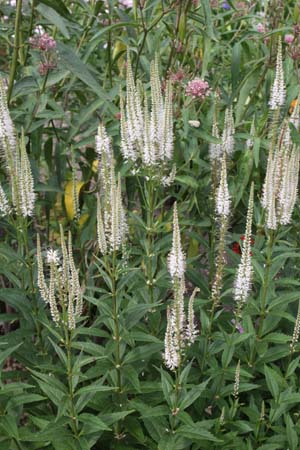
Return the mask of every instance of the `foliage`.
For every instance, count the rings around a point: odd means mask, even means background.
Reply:
[[[0,76],[6,81],[9,112],[29,157],[36,195],[34,217],[23,217],[14,213],[0,218],[0,324],[0,450],[30,450],[147,449],[174,450],[187,449],[270,450],[299,448],[300,423],[298,405],[300,400],[299,311],[299,203],[295,206],[290,224],[268,229],[261,199],[272,137],[297,106],[299,92],[298,47],[299,7],[295,1],[241,2],[151,0],[127,2],[108,1],[17,0],[0,2]],[[163,92],[171,78],[173,89],[174,145],[173,161],[162,169],[169,174],[176,164],[173,183],[166,187],[157,175],[162,168],[137,167],[122,158],[120,131],[120,89],[125,96],[129,57],[141,97],[149,97],[150,64],[157,56]],[[64,250],[60,224],[72,234],[74,262],[70,266],[71,278],[78,268],[84,306],[74,329],[67,326],[65,300],[60,300],[62,318],[55,323],[38,287],[37,233],[41,242],[41,258],[45,260],[48,247]],[[97,193],[104,195],[95,141],[100,121],[111,137],[116,172],[120,172],[128,226],[127,241],[118,250],[102,255],[97,240]],[[198,334],[194,343],[185,347],[179,367],[169,371],[163,358],[168,312],[179,291],[168,273],[168,258],[172,245],[173,207],[176,201],[183,249],[186,256],[184,307],[187,314],[190,295],[196,287],[194,306],[195,322]],[[222,141],[213,131],[213,122],[217,120],[222,136],[224,117],[232,106],[234,121],[234,151],[226,163],[230,198],[230,216],[221,223],[215,216],[215,197],[219,173],[209,155],[209,147]],[[251,183],[254,189],[251,259],[253,269],[251,294],[237,314],[233,287],[242,252]],[[276,123],[269,109],[269,98],[274,78],[279,35],[282,36],[286,99]],[[219,299],[211,301],[216,272],[222,280]],[[2,163],[0,177],[4,191],[10,197],[7,170]],[[196,85],[193,98],[186,88],[196,77],[207,82]],[[297,127],[290,125],[291,139],[297,148],[300,142]],[[44,262],[44,279],[51,278],[49,266]],[[38,39],[46,32],[46,44]],[[137,79],[147,87],[144,93]]]

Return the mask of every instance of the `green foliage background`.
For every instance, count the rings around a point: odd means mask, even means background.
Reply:
[[[292,224],[277,230],[270,246],[270,236],[265,229],[260,197],[266,168],[269,94],[273,78],[278,36],[292,32],[300,17],[297,1],[242,2],[228,1],[229,9],[205,0],[200,2],[147,0],[126,8],[114,1],[18,0],[16,7],[3,0],[0,4],[0,75],[8,81],[10,113],[18,131],[24,130],[38,197],[35,216],[29,225],[27,247],[22,244],[18,228],[4,218],[0,219],[0,293],[1,309],[0,364],[2,368],[0,391],[0,449],[7,450],[187,449],[270,450],[299,448],[300,357],[290,349],[299,300],[299,204],[295,208]],[[146,218],[150,200],[141,198],[139,179],[130,173],[130,164],[123,162],[120,152],[119,90],[125,90],[126,50],[131,53],[135,77],[149,83],[150,63],[158,53],[162,80],[182,69],[185,74],[182,82],[174,83],[175,148],[176,178],[171,188],[155,185],[155,204],[150,229]],[[215,105],[212,94],[203,101],[193,100],[185,95],[185,83],[196,76],[207,80],[212,91],[219,94],[218,114],[221,125],[226,106],[233,105],[236,131],[235,152],[228,169],[232,207],[226,253],[227,258],[221,307],[211,315],[210,292],[215,266],[217,230],[215,226],[208,145],[216,140],[211,134]],[[41,234],[43,247],[59,245],[59,222],[72,231],[75,257],[85,291],[85,304],[83,317],[72,336],[70,360],[60,330],[54,325],[36,287],[36,233]],[[117,168],[122,175],[128,212],[129,240],[125,257],[117,261],[117,312],[111,307],[112,288],[107,262],[100,257],[96,241],[96,201],[97,179],[93,164],[96,159],[94,141],[99,121],[103,122],[113,140]],[[177,200],[183,244],[188,257],[187,270],[188,291],[200,287],[194,306],[200,335],[189,349],[180,375],[166,370],[162,357],[166,324],[166,309],[171,297],[171,284],[166,266],[166,258],[171,246],[172,205]],[[253,256],[254,274],[252,294],[243,312],[243,333],[238,333],[232,323],[234,303],[231,289],[240,256],[231,250],[244,232],[246,211],[251,180],[255,185],[254,237]],[[40,53],[29,46],[29,39],[40,27],[57,40],[57,67],[46,75],[39,74]],[[284,64],[287,88],[287,100],[283,116],[289,116],[290,103],[299,95],[298,61],[290,57],[288,45],[284,45]],[[73,219],[67,188],[74,164],[80,181],[80,220]],[[239,399],[232,396],[237,362],[241,364]],[[258,327],[263,295],[266,295],[266,316],[260,333]],[[256,125],[253,150],[245,149],[252,122]],[[120,367],[116,367],[116,319],[118,323]],[[269,28],[262,34],[257,32],[256,25],[265,20]],[[189,120],[200,120],[200,128],[190,127]]]

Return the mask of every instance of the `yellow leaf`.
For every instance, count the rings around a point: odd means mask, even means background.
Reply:
[[[92,172],[97,173],[98,171],[98,165],[99,161],[97,159],[93,161],[92,166]]]
[[[74,200],[73,196],[74,192],[73,187],[73,181],[68,181],[65,186],[64,195],[64,200],[67,216],[69,220],[73,220],[75,216],[74,204]],[[76,192],[79,197],[79,195],[81,190],[84,185],[84,182],[80,181],[81,182],[76,182]]]
[[[82,228],[88,219],[89,218],[89,214],[87,213],[83,213],[85,214],[82,214],[78,220],[78,223],[79,229],[83,229]]]
[[[118,40],[115,45],[114,48],[112,56],[113,61],[115,61],[117,58],[117,65],[120,73],[122,71],[124,64],[125,55],[126,51],[126,46],[123,42]],[[120,57],[120,52],[121,54],[123,51],[123,53]]]

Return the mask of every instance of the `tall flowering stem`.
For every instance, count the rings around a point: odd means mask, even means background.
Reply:
[[[185,281],[185,269],[186,265],[185,258],[185,254],[182,249],[178,216],[177,205],[175,202],[173,213],[173,232],[172,247],[168,257],[168,270],[171,278],[173,294],[173,300],[171,305],[167,309],[167,326],[165,334],[165,340],[164,361],[167,368],[175,372],[175,397],[174,408],[172,412],[174,418],[172,426],[174,430],[175,424],[175,417],[179,411],[178,404],[180,389],[180,378],[184,355],[186,346],[190,345],[195,341],[197,333],[194,317],[194,312],[193,305],[195,296],[198,291],[197,287],[193,292],[189,302],[188,317],[186,317],[184,305]]]
[[[225,260],[224,261],[225,253],[225,239],[228,226],[228,221],[230,213],[230,198],[227,180],[226,154],[225,151],[223,155],[219,187],[216,192],[216,202],[215,200],[216,215],[217,219],[220,224],[219,243],[216,265],[216,270],[211,292],[212,306],[212,313],[220,302],[220,298]]]
[[[121,141],[121,152],[125,161],[131,164],[132,173],[135,174],[139,187],[145,226],[146,241],[145,246],[145,269],[150,303],[154,303],[155,266],[154,243],[156,230],[154,216],[157,205],[157,192],[161,187],[170,185],[174,180],[176,171],[174,164],[170,167],[173,155],[173,97],[171,80],[168,80],[163,94],[159,73],[159,64],[157,55],[151,63],[150,68],[150,96],[140,81],[135,82],[129,52],[127,58],[126,85],[126,98],[120,93],[120,103],[121,117],[120,121]]]
[[[118,404],[122,404],[123,389],[122,368],[121,339],[121,332],[119,320],[120,308],[120,299],[117,294],[119,274],[120,268],[118,264],[118,257],[122,252],[126,243],[127,233],[127,224],[124,206],[122,201],[121,178],[119,173],[116,181],[115,166],[111,142],[102,123],[98,129],[98,133],[96,139],[96,149],[99,160],[99,192],[97,196],[97,237],[99,250],[102,256],[101,262],[108,276],[110,281],[109,285],[111,298],[112,322],[112,329],[114,345],[114,358],[115,372],[112,377],[117,389]],[[115,435],[117,439],[122,438],[121,426],[121,422],[117,421],[115,425]]]
[[[66,350],[66,357],[65,361],[68,384],[69,401],[68,406],[71,419],[72,429],[75,436],[78,436],[78,424],[77,413],[74,399],[75,393],[74,378],[78,377],[74,370],[74,359],[72,349],[72,342],[77,320],[81,317],[83,306],[83,295],[79,280],[79,273],[76,268],[73,255],[72,237],[69,231],[67,243],[65,242],[64,231],[60,224],[60,232],[61,246],[60,253],[56,250],[52,249],[48,249],[46,255],[45,262],[48,267],[49,279],[47,283],[44,272],[44,263],[39,234],[37,238],[37,283],[42,300],[49,306],[51,317],[55,325],[62,336],[62,340]]]
[[[8,103],[4,82],[0,78],[0,154],[8,180],[7,187],[5,190],[0,186],[0,211],[2,216],[6,216],[7,220],[15,230],[18,247],[17,252],[24,264],[21,271],[22,287],[34,298],[35,288],[33,276],[33,267],[32,256],[29,250],[28,237],[28,229],[31,222],[31,218],[34,214],[35,200],[34,183],[30,163],[25,144],[25,138],[23,130],[20,137],[18,137],[9,112]],[[35,319],[36,330],[39,343],[41,340],[41,330],[38,320]],[[34,305],[36,316],[38,311],[37,305]]]
[[[172,370],[176,369],[181,366],[181,362],[183,347],[183,337],[185,320],[184,309],[184,299],[185,283],[184,279],[185,269],[185,255],[182,249],[178,217],[177,205],[175,202],[173,213],[173,232],[172,247],[168,257],[168,270],[171,278],[174,296],[174,299],[172,305],[168,311],[168,322],[165,343],[165,352],[164,357],[166,366]]]
[[[261,295],[260,300],[260,318],[258,332],[258,336],[261,337],[263,330],[264,321],[266,317],[266,309],[268,292],[269,288],[270,278],[270,273],[272,265],[272,258],[274,246],[276,239],[277,235],[277,231],[271,229],[268,234],[268,241],[266,251],[265,269],[264,273],[264,277]]]
[[[221,292],[223,284],[223,276],[225,264],[226,236],[229,219],[231,201],[228,186],[227,175],[226,152],[224,148],[221,166],[219,184],[215,192],[215,202],[214,200],[216,225],[219,227],[218,246],[216,258],[214,253],[215,245],[215,241],[213,237],[212,241],[213,245],[211,246],[212,260],[211,266],[215,268],[212,281],[211,292],[211,305],[209,322],[207,332],[205,338],[203,351],[204,355],[202,359],[201,367],[201,371],[203,371],[206,360],[208,347],[208,343],[211,337],[211,333],[213,324],[215,311],[220,302]]]
[[[253,211],[254,195],[254,184],[252,183],[250,192],[247,215],[246,228],[244,239],[242,246],[242,251],[241,260],[237,271],[234,288],[234,299],[236,303],[236,324],[243,306],[246,303],[251,287],[252,267],[251,256],[252,226]]]
[[[149,302],[152,303],[154,302],[154,273],[153,269],[154,249],[155,234],[154,221],[154,216],[156,201],[155,187],[152,179],[145,182],[146,202],[146,212],[147,216],[146,227],[146,239],[147,243],[146,258],[147,281],[149,294]]]

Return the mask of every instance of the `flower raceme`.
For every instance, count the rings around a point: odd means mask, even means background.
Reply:
[[[30,164],[25,145],[25,138],[23,132],[17,140],[15,129],[9,113],[4,85],[2,80],[0,80],[0,147],[1,155],[5,165],[5,168],[9,178],[12,204],[17,215],[25,217],[29,217],[33,215],[35,202],[34,184]],[[0,210],[3,216],[9,213],[13,210],[9,207],[9,202],[3,189],[1,187],[0,196]]]
[[[116,183],[115,176],[114,166],[112,162],[111,169],[111,173],[110,190],[107,197],[110,201],[103,204],[99,193],[97,199],[97,236],[99,249],[102,254],[110,253],[114,251],[118,251],[125,243],[128,230],[125,212],[122,202],[121,185],[121,178],[119,173],[118,180]]]
[[[168,270],[171,276],[172,282],[174,282],[177,278],[180,279],[184,278],[185,268],[185,255],[182,249],[178,219],[177,203],[175,203],[173,213],[173,235],[172,246],[171,251],[168,257]]]
[[[230,213],[230,198],[227,180],[226,156],[226,153],[223,154],[222,162],[220,179],[220,183],[216,193],[216,210],[217,216],[221,218],[224,217],[228,217]]]
[[[116,181],[114,157],[110,139],[103,124],[99,124],[98,131],[96,138],[96,152],[98,156],[99,164],[98,163],[99,172],[98,172],[100,192],[97,197],[97,233],[98,245],[101,253],[104,254],[119,250],[126,240],[127,230],[127,224],[125,212],[122,201],[121,182],[121,178],[119,173],[117,183]]]
[[[194,342],[197,335],[197,331],[194,318],[194,311],[193,307],[195,295],[200,290],[196,288],[190,297],[188,311],[188,316],[186,319],[184,308],[184,302],[185,282],[184,278],[185,268],[185,256],[181,245],[180,232],[178,220],[177,204],[175,202],[173,214],[173,233],[172,248],[168,258],[168,270],[171,276],[173,292],[173,298],[172,305],[167,310],[167,326],[165,336],[165,343],[164,360],[166,365],[170,370],[174,370],[179,367],[181,363],[185,345],[189,345]]]
[[[83,301],[82,290],[80,284],[78,271],[75,266],[73,255],[71,233],[68,234],[68,244],[66,245],[62,226],[60,224],[61,244],[61,258],[57,250],[49,249],[46,255],[46,263],[50,269],[49,281],[47,285],[44,274],[44,266],[39,235],[37,235],[37,257],[38,277],[37,282],[40,294],[45,303],[49,304],[51,316],[56,325],[64,324],[70,330],[75,329],[76,325],[76,320],[82,315]]]
[[[135,84],[132,69],[130,58],[128,57],[127,65],[126,92],[126,106],[121,93],[120,107],[121,105],[121,151],[125,160],[129,160],[133,162],[140,160],[144,166],[149,167],[164,163],[172,159],[173,153],[173,124],[172,101],[172,85],[170,80],[167,82],[165,99],[163,98],[159,76],[157,57],[151,64],[150,76],[151,94],[151,111],[149,114],[147,95],[144,91],[144,104],[141,98],[141,86]]]
[[[215,202],[216,219],[220,226],[219,236],[218,251],[216,259],[216,269],[211,290],[211,300],[214,308],[219,304],[220,300],[223,281],[223,275],[225,263],[225,241],[230,211],[230,198],[227,180],[226,153],[224,150],[222,161],[219,186],[216,191]]]
[[[212,162],[221,160],[224,152],[229,156],[234,152],[234,139],[235,131],[233,113],[232,107],[228,107],[225,111],[224,125],[220,143],[210,143],[209,148],[209,157]],[[216,117],[214,117],[212,131],[212,136],[218,139],[220,139],[218,124]]]
[[[251,187],[249,199],[247,215],[245,236],[242,245],[242,252],[241,259],[240,263],[238,267],[234,285],[234,299],[237,304],[237,310],[240,311],[242,307],[246,302],[251,288],[252,266],[251,258],[252,232],[253,205],[254,203],[254,186],[252,183]]]
[[[271,91],[271,97],[270,95],[269,105],[271,110],[275,110],[283,106],[285,102],[286,92],[284,77],[282,57],[282,49],[281,38],[279,38],[278,44],[276,64],[275,77]]]
[[[280,131],[275,149],[270,148],[268,157],[266,174],[263,189],[261,203],[266,212],[266,225],[268,229],[276,230],[279,224],[285,225],[290,223],[297,196],[300,157],[298,147],[291,141],[289,122],[298,129],[299,127],[299,105],[297,105],[293,112],[289,121],[285,121]]]

